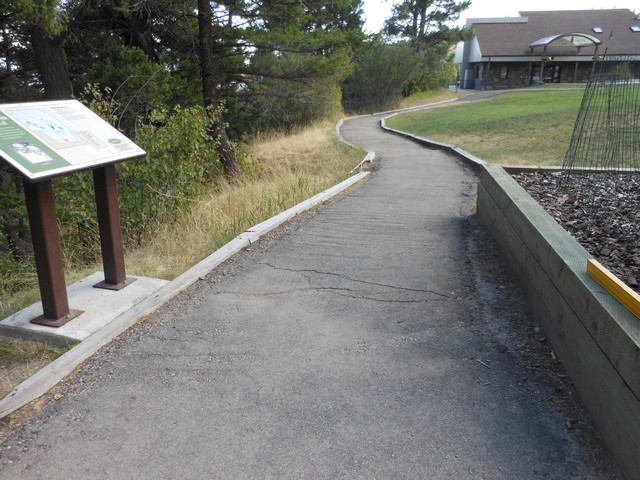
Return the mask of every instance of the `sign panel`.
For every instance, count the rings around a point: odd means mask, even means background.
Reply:
[[[92,168],[100,165],[145,156],[146,152],[86,107],[76,100],[58,101],[0,105],[0,156],[7,161],[29,179],[33,181],[75,171]]]

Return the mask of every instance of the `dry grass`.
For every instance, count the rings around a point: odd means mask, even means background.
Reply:
[[[245,151],[247,172],[242,182],[231,182],[221,179],[212,188],[211,194],[200,201],[171,224],[161,225],[150,242],[140,248],[126,252],[125,261],[128,274],[167,279],[174,278],[248,228],[316,194],[346,178],[348,173],[365,156],[363,151],[347,147],[336,139],[333,121],[327,121],[292,132],[258,135]],[[4,318],[39,300],[39,293],[34,275],[33,288],[25,289],[10,297],[0,299],[0,318]],[[93,266],[66,269],[65,274],[68,285],[102,268],[99,263]]]
[[[20,383],[69,349],[66,347],[58,347],[40,343],[8,338],[0,338],[0,398],[2,398],[12,391],[15,386]]]
[[[14,293],[16,294],[2,296],[0,299],[0,319],[3,319],[29,305],[35,303],[40,300],[40,294],[37,283],[37,278],[33,278],[33,287]]]

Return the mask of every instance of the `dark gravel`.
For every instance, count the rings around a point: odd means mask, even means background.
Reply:
[[[638,196],[640,184],[640,174],[586,173],[559,173],[521,173],[513,176],[518,183],[562,226],[598,261],[634,290],[640,291],[640,253],[638,249],[640,245],[640,229],[638,223],[640,215]]]

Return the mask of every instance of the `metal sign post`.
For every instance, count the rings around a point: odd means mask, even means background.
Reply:
[[[105,280],[94,287],[115,290],[119,290],[133,282],[135,278],[127,278],[125,272],[123,244],[120,220],[115,165],[110,164],[93,170],[94,185],[98,220]]]
[[[67,297],[58,227],[56,218],[51,179],[35,183],[24,182],[24,188],[35,258],[37,273],[44,314],[32,320],[33,323],[57,327],[61,326],[83,312],[76,310],[70,310]]]

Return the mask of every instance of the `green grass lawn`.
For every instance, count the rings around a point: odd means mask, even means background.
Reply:
[[[570,141],[578,111],[584,91],[562,91],[546,90],[538,92],[526,92],[502,94],[488,99],[453,105],[441,108],[401,114],[387,120],[387,125],[392,128],[412,133],[427,138],[461,147],[470,153],[488,162],[515,165],[561,165]]]

